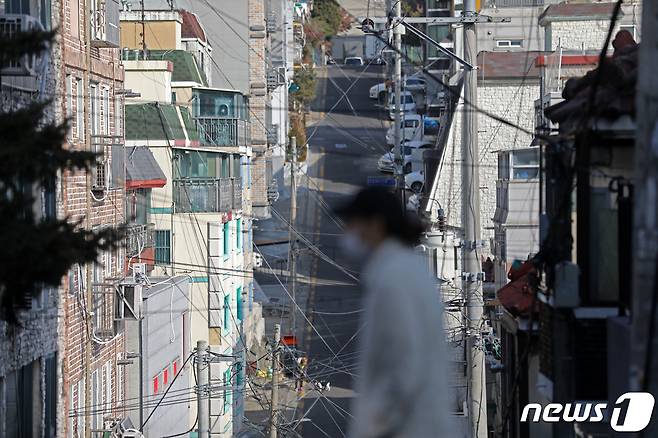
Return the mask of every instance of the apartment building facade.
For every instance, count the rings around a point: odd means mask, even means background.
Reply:
[[[53,436],[61,429],[67,418],[57,413],[66,407],[62,398],[59,371],[63,362],[64,338],[58,335],[59,322],[64,309],[57,288],[42,288],[38,293],[25,294],[23,303],[24,309],[17,311],[15,324],[0,320],[0,436],[28,436],[32,437]],[[18,110],[35,101],[42,102],[55,97],[55,101],[44,110],[44,122],[59,123],[63,116],[62,100],[53,92],[61,82],[61,61],[62,45],[55,41],[47,51],[36,57],[36,62],[31,66],[23,64],[3,67],[0,71],[0,92],[2,96],[0,107],[1,112]],[[57,11],[61,11],[62,3],[57,0],[52,1],[23,3],[7,2],[0,4],[0,32],[3,36],[32,29],[49,30],[59,26],[60,20]],[[62,200],[57,188],[61,186],[61,181],[56,181],[53,188],[40,188],[34,207],[38,217],[51,218],[62,216]]]
[[[115,184],[111,174],[112,164],[112,148],[123,144],[123,72],[119,60],[119,2],[114,0],[85,2],[62,2],[62,9],[55,12],[64,19],[60,24],[62,49],[62,80],[58,85],[67,115],[71,120],[68,146],[73,149],[95,151],[98,155],[97,164],[87,173],[66,173],[62,179],[62,212],[74,221],[80,220],[88,228],[118,227],[126,222],[123,211],[125,186]],[[124,417],[125,371],[120,364],[124,354],[124,334],[122,324],[114,319],[115,286],[125,275],[125,248],[120,247],[113,251],[106,251],[95,264],[74,267],[65,281],[61,296],[63,312],[59,329],[63,342],[61,367],[64,407],[59,413],[67,419],[61,430],[64,437],[100,436],[116,421]]]

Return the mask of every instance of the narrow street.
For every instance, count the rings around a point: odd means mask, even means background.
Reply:
[[[310,158],[315,162],[309,169],[309,174],[319,190],[316,194],[332,209],[346,200],[347,196],[366,184],[368,176],[377,175],[376,160],[384,152],[385,118],[368,96],[369,87],[382,81],[382,67],[374,66],[366,68],[348,69],[341,66],[328,66],[319,76],[318,110],[325,114],[324,118],[309,129]],[[303,409],[310,421],[300,424],[303,437],[342,436],[346,432],[358,353],[357,348],[361,302],[361,290],[357,283],[351,286],[333,286],[321,285],[311,286],[307,307],[310,324],[305,325],[304,348],[309,352],[309,376],[331,383],[331,390],[318,400],[319,394],[313,390],[304,398]],[[320,207],[318,200],[311,196],[315,212],[315,244],[342,267],[352,271],[358,269],[338,248],[338,227],[334,217]],[[311,276],[319,279],[352,280],[348,275],[324,261],[314,257]]]
[[[299,348],[306,352],[309,359],[308,376],[311,381],[330,382],[331,390],[322,394],[313,388],[313,383],[309,382],[304,393],[298,394],[291,390],[295,384],[288,380],[283,396],[282,404],[294,430],[306,437],[344,436],[347,429],[357,355],[357,341],[361,303],[361,291],[357,282],[359,266],[340,252],[339,243],[341,228],[333,210],[367,182],[367,177],[377,175],[376,161],[385,151],[384,135],[388,124],[382,109],[367,97],[369,88],[382,80],[382,66],[347,68],[343,66],[328,66],[317,70],[317,94],[311,110],[307,132],[309,146],[306,173],[298,173],[298,212],[296,229],[316,247],[315,251],[302,241],[298,243],[298,280],[296,290],[296,302],[305,312],[296,313]],[[278,280],[265,265],[256,276],[268,297],[290,306],[290,298],[277,281],[282,280],[290,290],[290,280],[281,274]],[[267,261],[275,270],[284,267],[278,274],[284,273],[287,245],[275,245],[265,251]],[[273,207],[274,214],[289,218],[289,180],[287,180],[280,199]],[[285,239],[287,228],[281,219],[273,216],[267,235]],[[267,333],[271,333],[274,323],[281,323],[283,335],[290,333],[290,318],[273,316],[267,319]]]

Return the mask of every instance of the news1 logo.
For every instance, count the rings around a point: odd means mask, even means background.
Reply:
[[[602,422],[609,408],[607,403],[584,403],[550,403],[545,406],[535,403],[527,404],[523,409],[520,421],[525,422],[530,421],[535,423],[540,421],[549,422]],[[646,428],[651,419],[655,400],[652,394],[645,392],[627,392],[619,397],[611,408],[610,425],[615,432],[638,432]],[[533,413],[531,419],[527,418]]]

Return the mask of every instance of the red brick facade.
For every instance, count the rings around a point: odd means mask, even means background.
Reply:
[[[124,275],[125,250],[121,248],[110,253],[103,254],[98,267],[87,266],[75,267],[65,281],[61,296],[63,312],[58,331],[62,337],[62,388],[66,418],[73,412],[79,417],[60,421],[59,435],[65,437],[83,436],[81,428],[85,426],[86,436],[90,436],[91,413],[99,414],[101,418],[121,418],[125,383],[124,366],[117,366],[117,359],[124,357],[124,340],[121,326],[116,333],[103,333],[101,337],[94,334],[96,320],[102,315],[105,321],[112,321],[112,307],[93,312],[93,301],[102,298],[113,300],[113,296],[96,294],[90,304],[88,291],[87,270],[92,270],[91,278],[116,279]],[[119,61],[119,49],[90,47],[91,62],[88,66],[85,39],[85,22],[84,3],[76,0],[64,0],[62,15],[62,67],[60,87],[63,107],[71,120],[68,146],[75,149],[94,150],[89,141],[92,123],[97,126],[96,135],[91,143],[102,144],[96,150],[103,150],[103,159],[108,163],[104,168],[109,174],[111,167],[111,144],[123,144],[123,106],[122,102],[123,71]],[[86,174],[68,172],[62,175],[61,212],[73,221],[81,221],[82,226],[98,227],[117,226],[124,223],[124,186],[114,187],[109,175],[105,180],[109,182],[105,190],[92,191]],[[92,376],[97,371],[97,388],[101,390],[95,398]],[[94,122],[90,116],[93,108],[97,115]]]

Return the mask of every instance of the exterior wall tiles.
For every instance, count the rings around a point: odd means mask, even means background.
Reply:
[[[506,126],[479,113],[478,122],[480,196],[481,228],[481,239],[493,238],[493,221],[496,205],[497,151],[528,147],[532,140],[531,136],[511,127]],[[528,81],[523,85],[519,82],[502,82],[490,80],[481,82],[478,91],[478,106],[484,110],[499,115],[530,131],[534,130],[534,100],[539,97],[539,86],[536,82]],[[447,143],[442,166],[436,185],[435,197],[446,212],[448,224],[457,227],[461,226],[461,155],[463,106],[459,105],[455,114],[450,135]]]

